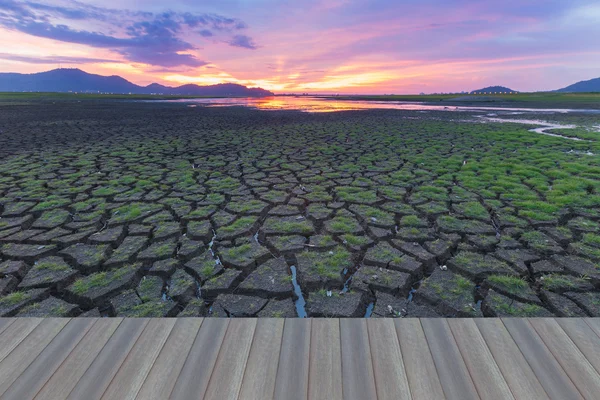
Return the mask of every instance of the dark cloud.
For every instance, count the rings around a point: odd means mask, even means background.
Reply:
[[[235,35],[231,40],[227,42],[230,45],[236,47],[240,47],[250,49],[257,49],[257,45],[254,42],[249,36],[243,35]]]
[[[120,54],[130,61],[144,63],[162,67],[170,67],[181,66],[196,67],[208,64],[185,52],[198,49],[195,45],[185,38],[186,34],[194,31],[204,37],[215,36],[215,31],[225,34],[246,28],[246,24],[240,20],[215,14],[198,14],[173,12],[153,13],[111,9],[92,6],[76,1],[71,2],[72,7],[55,6],[29,1],[0,0],[0,26],[35,36],[71,43],[81,44],[99,48],[107,48]],[[103,26],[108,25],[110,34],[90,30],[76,29],[69,25],[69,21],[79,21],[78,26],[81,26],[81,21],[101,21]],[[233,46],[253,49],[257,46],[249,36],[236,34],[227,43]],[[55,22],[59,17],[61,24]],[[114,31],[122,32],[118,36]]]
[[[52,56],[44,57],[37,57],[25,56],[16,54],[4,53],[0,53],[0,59],[7,60],[16,61],[35,64],[76,64],[97,63],[114,62],[118,62],[118,61],[107,59],[80,57]]]

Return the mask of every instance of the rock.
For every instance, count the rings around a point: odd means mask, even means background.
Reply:
[[[373,310],[372,317],[399,317],[403,316],[406,311],[407,303],[408,303],[406,297],[398,297],[388,293],[377,291],[375,291],[375,296],[376,298]]]
[[[531,264],[531,268],[534,274],[537,275],[544,273],[552,273],[556,272],[560,273],[564,272],[564,268],[554,263],[549,260],[540,260]]]
[[[574,256],[562,256],[556,255],[551,258],[555,263],[562,267],[566,270],[577,276],[586,276],[590,278],[592,282],[598,287],[600,287],[600,263],[594,263],[588,260]]]
[[[430,272],[437,266],[436,255],[429,252],[419,244],[415,242],[405,242],[397,240],[392,240],[393,245],[401,250],[406,253],[414,257],[419,261],[422,262],[426,269]]]
[[[218,305],[225,310],[230,317],[253,317],[265,306],[268,300],[251,296],[228,294],[219,294],[213,304],[213,308]]]
[[[212,240],[213,234],[212,227],[209,220],[205,220],[201,221],[190,221],[187,225],[187,236],[194,240],[202,241],[204,243],[208,243]]]
[[[529,285],[526,280],[519,277],[507,275],[489,275],[483,283],[482,287],[487,288],[491,288],[495,291],[503,295],[517,300],[521,302],[539,304],[537,305],[542,305],[541,301]]]
[[[303,236],[295,235],[293,236],[273,236],[267,238],[267,244],[276,249],[278,252],[283,254],[297,252],[301,251],[305,249],[305,244],[308,240]]]
[[[200,254],[205,251],[205,247],[203,242],[197,241],[192,240],[185,236],[180,240],[180,245],[179,249],[177,253],[177,257],[184,260],[188,260]]]
[[[169,259],[165,260],[162,260],[154,262],[148,272],[149,275],[153,275],[162,277],[166,278],[172,275],[180,264],[178,260],[174,259]]]

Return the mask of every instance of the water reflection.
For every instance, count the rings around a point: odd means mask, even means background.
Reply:
[[[436,105],[428,103],[395,101],[336,100],[330,98],[302,96],[276,96],[278,97],[255,98],[209,98],[165,100],[169,102],[185,103],[191,105],[202,105],[210,107],[243,106],[263,110],[294,110],[306,112],[327,112],[372,109],[391,109],[421,111],[488,111],[493,110],[514,112],[516,114],[523,112],[548,113],[564,113],[573,112],[600,113],[600,110],[547,109],[488,106],[474,106]]]

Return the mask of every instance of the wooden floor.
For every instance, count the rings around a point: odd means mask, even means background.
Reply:
[[[600,399],[600,319],[249,319],[59,319],[0,319],[0,387],[1,399],[201,399],[358,399],[525,399]]]

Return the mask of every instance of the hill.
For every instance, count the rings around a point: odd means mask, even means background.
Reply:
[[[129,94],[154,94],[177,95],[213,96],[260,97],[273,96],[272,92],[259,88],[248,88],[242,85],[228,83],[206,86],[201,86],[190,84],[177,87],[171,87],[154,83],[144,87],[134,84],[119,76],[105,76],[87,73],[79,69],[66,69],[62,68],[34,74],[0,73],[0,92],[75,92]]]
[[[510,93],[517,92],[509,88],[501,86],[490,86],[484,88],[472,91],[471,94],[482,94],[503,93]]]
[[[597,78],[585,81],[581,81],[561,89],[555,90],[558,92],[600,92],[600,78]]]

